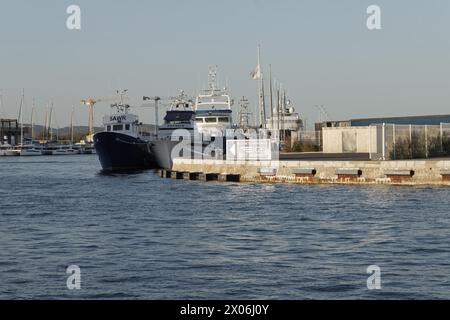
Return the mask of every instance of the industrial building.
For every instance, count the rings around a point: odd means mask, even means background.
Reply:
[[[317,138],[323,146],[323,153],[371,153],[371,158],[390,159],[424,158],[442,156],[448,156],[450,149],[450,115],[431,115],[427,116],[395,117],[383,118],[354,119],[343,121],[328,121],[316,124],[316,130]]]
[[[365,118],[359,119],[353,119],[341,121],[326,121],[314,124],[316,131],[321,131],[322,128],[339,127],[355,127],[368,126],[377,124],[381,124],[410,125],[438,125],[443,124],[450,123],[450,115],[427,115],[423,116],[416,116],[394,117]]]
[[[0,134],[1,140],[0,142],[3,144],[7,144],[14,145],[18,143],[19,143],[20,139],[21,130],[17,119],[0,119]]]

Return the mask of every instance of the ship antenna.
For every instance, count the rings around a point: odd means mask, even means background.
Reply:
[[[216,79],[218,66],[216,65],[209,67],[209,86],[212,92],[213,94],[217,86]]]

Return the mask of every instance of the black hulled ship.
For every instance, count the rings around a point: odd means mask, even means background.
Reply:
[[[150,143],[152,137],[149,133],[144,132],[142,123],[139,122],[138,116],[128,112],[130,106],[122,103],[111,105],[116,109],[116,113],[103,117],[104,131],[94,135],[94,146],[103,170],[109,172],[132,171],[150,169],[156,166]]]

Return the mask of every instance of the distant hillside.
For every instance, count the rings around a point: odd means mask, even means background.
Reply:
[[[63,128],[53,128],[52,130],[55,137],[57,136],[63,138],[69,138],[71,134],[71,127],[65,127]],[[74,137],[79,137],[83,137],[87,135],[89,130],[87,126],[74,126],[73,130],[74,132]],[[40,125],[34,125],[34,136],[37,137],[43,134],[44,130],[44,126]],[[155,129],[155,126],[150,124],[143,124],[144,131],[153,133]],[[30,133],[31,135],[30,125],[23,125],[26,129],[25,132],[24,137],[29,137]],[[94,127],[95,132],[100,132],[105,129],[102,127]]]

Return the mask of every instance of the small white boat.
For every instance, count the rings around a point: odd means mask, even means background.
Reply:
[[[6,156],[6,151],[10,150],[11,148],[12,150],[12,146],[8,144],[0,144],[0,156]]]
[[[4,156],[20,156],[21,150],[16,148],[11,148],[4,151]]]
[[[96,154],[96,150],[95,149],[92,145],[88,144],[82,147],[81,152],[83,154]]]
[[[26,145],[24,146],[20,146],[19,148],[20,152],[20,156],[41,156],[42,154],[42,149],[44,149],[40,146],[32,145]]]
[[[41,153],[41,154],[45,156],[49,156],[53,155],[55,150],[56,150],[56,148],[52,146],[46,146],[42,148]]]
[[[42,151],[42,147],[33,145],[28,145],[22,146],[12,147],[8,145],[2,145],[0,148],[0,156],[40,156]]]
[[[80,146],[76,144],[72,145],[71,144],[71,148],[75,151],[75,154],[82,154],[82,150]]]
[[[74,155],[79,154],[79,151],[75,149],[71,146],[67,145],[68,146],[57,146],[53,151],[53,155]]]

